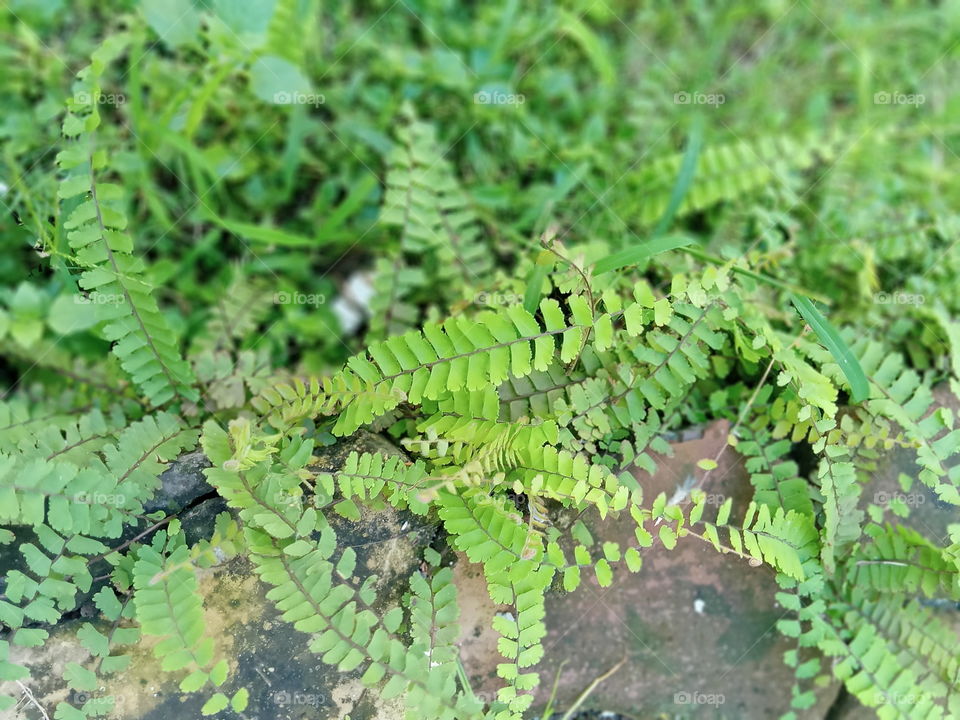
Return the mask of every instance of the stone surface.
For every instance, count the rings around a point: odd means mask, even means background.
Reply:
[[[658,546],[643,553],[644,567],[635,575],[619,570],[611,587],[602,590],[589,575],[575,593],[552,592],[548,598],[548,633],[537,702],[542,709],[557,682],[553,707],[562,714],[604,673],[619,668],[590,692],[576,718],[734,718],[745,720],[775,718],[788,709],[793,673],[780,659],[791,646],[774,628],[784,612],[775,602],[776,583],[769,567],[754,568],[693,538],[686,538],[671,552]],[[395,720],[403,716],[399,702],[385,703],[361,686],[356,673],[343,675],[324,665],[307,647],[309,638],[281,621],[246,559],[238,558],[216,569],[200,573],[208,632],[216,639],[218,653],[230,659],[229,693],[242,685],[250,691],[250,707],[241,715],[228,711],[218,716],[228,720],[311,720],[350,717],[354,720]],[[331,516],[342,542],[358,551],[357,582],[376,572],[382,601],[397,602],[427,543],[439,548],[437,530],[421,517],[389,510],[364,512],[358,523]],[[461,659],[477,696],[492,701],[501,682],[496,674],[498,636],[489,626],[493,614],[509,610],[490,602],[481,568],[447,552],[444,559],[453,562],[461,609]],[[180,676],[160,673],[148,645],[135,650],[131,669],[109,680],[98,692],[118,697],[117,717],[126,720],[167,720],[198,716],[206,694],[183,695],[177,688]],[[636,474],[649,500],[662,490],[670,498],[704,475],[696,461],[715,456],[724,443],[728,427],[721,423],[681,435],[688,440],[673,444],[673,457],[659,457],[656,475]],[[227,509],[221,498],[203,499],[209,489],[202,477],[204,456],[191,452],[184,464],[164,473],[164,494],[170,493],[170,508],[178,511],[191,543],[207,535],[217,514]],[[65,662],[87,658],[75,639],[80,618],[59,626],[43,650],[15,650],[30,655],[35,673],[28,686],[52,718],[56,702],[68,698],[61,676]],[[703,487],[712,505],[731,497],[741,513],[753,493],[740,458],[729,448]],[[932,537],[941,538],[948,522],[956,522],[955,509],[939,504],[927,490],[915,485],[914,511],[908,522]],[[833,684],[820,691],[818,704],[802,717],[856,720],[874,716]],[[363,432],[346,442],[317,450],[317,468],[335,471],[352,450],[397,452],[384,437]],[[916,474],[909,451],[896,451],[881,463],[869,493],[901,493],[896,478],[900,472]],[[633,543],[632,521],[625,517],[600,523],[586,518],[596,537]],[[34,705],[13,717],[33,720],[43,717]]]
[[[250,695],[249,707],[241,714],[227,710],[216,716],[225,720],[322,720],[350,716],[352,720],[397,720],[403,717],[402,700],[385,702],[360,684],[358,672],[343,674],[324,664],[308,648],[309,637],[282,620],[246,558],[238,557],[214,569],[197,571],[204,600],[205,630],[215,640],[216,656],[228,658],[231,670],[224,690],[229,693],[246,686]],[[329,514],[342,545],[353,547],[358,556],[353,581],[357,587],[370,575],[378,575],[379,604],[397,603],[410,575],[418,569],[422,550],[434,537],[434,529],[415,516],[388,508],[377,511],[365,509],[357,522]],[[132,664],[126,672],[100,679],[105,683],[93,695],[114,695],[117,709],[110,717],[126,720],[172,720],[200,717],[200,708],[211,692],[182,694],[177,686],[184,673],[162,673],[152,653],[152,640],[131,650]],[[66,662],[86,662],[91,658],[75,638],[83,620],[75,619],[59,625],[43,648],[12,648],[11,659],[31,667],[33,676],[26,684],[36,699],[36,704],[26,704],[13,716],[18,720],[41,720],[43,708],[52,718],[57,701],[88,699],[86,695],[70,694],[61,676]],[[363,434],[318,452],[318,466],[324,469],[336,470],[351,450],[396,451],[388,442],[374,435]],[[217,498],[199,503],[182,515],[183,524],[192,542],[208,534],[216,515],[227,507]],[[178,488],[200,488],[185,477],[200,472],[206,464],[202,458],[191,457],[185,468],[174,468]],[[20,696],[19,687],[0,684],[0,691]]]
[[[160,475],[162,485],[151,500],[143,505],[147,514],[161,509],[169,514],[181,511],[199,498],[213,493],[214,489],[208,484],[202,471],[211,464],[201,451],[183,454]]]
[[[717,553],[712,546],[688,536],[669,552],[659,545],[644,552],[642,570],[634,575],[623,569],[617,572],[612,586],[601,590],[591,575],[573,594],[553,593],[547,599],[548,636],[537,701],[545,704],[557,679],[555,708],[568,708],[598,677],[621,664],[615,673],[597,686],[582,704],[583,709],[621,713],[628,717],[769,719],[788,711],[793,671],[782,663],[783,653],[792,647],[776,630],[775,623],[786,614],[773,598],[777,588],[773,572],[767,567],[754,568],[736,557]],[[704,473],[695,466],[698,459],[713,458],[724,443],[729,426],[721,422],[708,428],[702,438],[675,444],[673,458],[658,458],[658,472],[653,476],[638,471],[637,477],[648,499],[663,491],[669,497]],[[740,458],[728,449],[703,487],[711,504],[719,504],[729,496],[742,513],[753,492]],[[618,520],[589,523],[596,537],[633,545],[633,521],[624,515]],[[822,717],[839,689],[836,685],[824,689],[808,717]]]

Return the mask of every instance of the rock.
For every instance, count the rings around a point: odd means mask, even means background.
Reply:
[[[161,509],[168,513],[176,513],[187,507],[199,498],[214,493],[214,489],[207,483],[203,470],[211,465],[201,450],[182,455],[159,476],[162,484],[151,500],[143,505],[147,514]]]
[[[599,677],[619,665],[619,669],[591,692],[581,706],[584,711],[620,713],[627,717],[705,718],[709,717],[766,720],[788,711],[794,671],[782,662],[783,653],[793,647],[775,628],[776,621],[787,614],[775,601],[776,584],[773,572],[767,567],[755,568],[694,538],[685,538],[670,552],[659,545],[642,553],[643,567],[636,575],[619,569],[610,588],[600,588],[590,575],[574,593],[552,592],[547,599],[547,634],[537,697],[540,708],[545,705],[558,678],[554,708],[562,713]],[[728,430],[726,422],[709,426],[702,438],[673,445],[673,458],[658,457],[658,472],[653,476],[638,470],[637,478],[649,500],[662,491],[670,497],[704,474],[695,464],[702,458],[713,458],[724,444]],[[729,448],[703,488],[711,505],[733,496],[734,508],[745,509],[753,492],[739,457]],[[595,538],[619,541],[623,547],[634,543],[632,519],[623,514],[619,519],[588,523]],[[808,717],[822,717],[839,689],[836,683],[819,691],[819,701]]]
[[[403,700],[383,701],[359,682],[360,672],[340,673],[307,649],[310,638],[282,620],[248,560],[241,555],[216,568],[197,571],[204,602],[205,632],[215,640],[215,656],[227,658],[231,669],[224,691],[230,693],[246,686],[250,698],[248,707],[241,715],[228,709],[216,715],[223,720],[320,720],[350,716],[352,720],[400,720],[403,716]],[[328,513],[342,546],[352,546],[358,555],[353,581],[357,587],[370,575],[377,574],[378,607],[397,602],[407,587],[408,577],[418,569],[423,548],[432,540],[435,529],[419,517],[389,508],[379,510],[361,509],[361,519],[352,522]],[[129,669],[116,675],[97,677],[102,686],[90,696],[114,695],[117,707],[109,717],[130,720],[179,720],[185,717],[201,717],[200,709],[212,691],[184,694],[177,687],[184,673],[163,673],[152,653],[153,639],[127,650],[133,658]],[[40,706],[52,717],[57,703],[64,700],[87,700],[87,695],[68,692],[62,674],[66,661],[89,663],[91,658],[75,637],[84,620],[76,619],[59,624],[43,648],[11,648],[11,660],[31,667],[33,677],[25,683],[37,701],[17,714],[17,719],[41,719]],[[319,468],[337,470],[351,451],[373,450],[398,452],[389,442],[369,433],[363,433],[317,452]],[[164,474],[170,479],[172,496],[187,504],[204,492],[194,476],[208,464],[201,454],[190,453],[183,468],[177,463]],[[216,515],[227,508],[217,497],[192,506],[181,518],[191,542],[209,535]],[[20,687],[0,683],[0,692],[21,695]],[[110,632],[109,626],[99,625],[101,632]]]

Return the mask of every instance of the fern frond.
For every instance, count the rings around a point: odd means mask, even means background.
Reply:
[[[422,651],[425,656],[431,684],[443,687],[442,697],[452,698],[455,692],[459,655],[457,643],[459,636],[457,595],[456,586],[452,583],[453,573],[449,567],[438,569],[428,580],[419,573],[414,573],[410,582],[411,595],[409,600],[412,652]]]
[[[857,481],[855,468],[842,448],[827,446],[819,468],[818,475],[823,501],[824,524],[821,551],[821,557],[825,571],[831,575],[835,570],[835,560],[838,555],[845,556],[852,545],[860,538],[863,512],[857,509],[861,487]]]
[[[63,135],[73,141],[57,155],[58,166],[68,173],[60,186],[59,197],[73,206],[64,223],[69,245],[76,253],[76,262],[84,268],[79,286],[91,292],[91,300],[102,323],[104,335],[113,343],[113,351],[142,393],[154,405],[164,404],[178,394],[193,401],[197,399],[190,368],[180,355],[176,336],[157,306],[151,287],[144,278],[144,263],[133,255],[133,241],[125,231],[128,223],[122,207],[123,188],[98,180],[98,173],[107,166],[104,151],[94,148],[94,132],[101,122],[98,106],[100,73],[125,49],[127,38],[123,34],[109,36],[93,55],[89,66],[80,71],[63,125]]]
[[[757,564],[764,562],[789,577],[801,581],[807,579],[810,574],[810,561],[818,556],[818,534],[811,517],[778,508],[772,511],[769,506],[751,503],[747,510],[742,526],[735,526],[728,523],[732,499],[727,499],[718,512],[716,519],[712,522],[699,520],[703,510],[704,495],[700,495],[700,499],[690,511],[690,525],[702,523],[704,530],[698,537],[710,542],[718,551],[732,552],[741,557],[751,558]],[[663,493],[653,506],[653,517],[662,517],[676,520],[676,530],[666,527],[674,537],[683,535],[692,532],[683,526],[683,517],[675,506],[665,506]],[[725,547],[721,542],[718,530],[724,530],[729,544]]]
[[[181,692],[194,692],[209,683],[218,688],[226,678],[228,667],[226,659],[214,660],[214,639],[204,634],[203,604],[190,554],[177,525],[172,523],[167,537],[158,536],[158,542],[139,548],[133,570],[134,602],[137,620],[143,633],[160,639],[153,652],[161,662],[160,668],[166,672],[188,670],[189,674],[180,683]]]
[[[928,597],[946,596],[955,600],[960,599],[960,584],[957,567],[945,552],[918,533],[903,526],[881,526],[871,525],[864,530],[872,540],[850,556],[846,569],[846,582],[863,588],[885,593],[921,592]]]
[[[766,430],[753,430],[744,425],[740,431],[742,438],[737,445],[738,452],[747,458],[745,466],[750,475],[750,480],[755,489],[754,499],[757,503],[767,505],[773,509],[779,507],[812,517],[814,513],[810,484],[800,475],[796,462],[784,457],[790,450],[793,443],[786,439],[775,441]]]
[[[542,641],[546,634],[545,617],[545,593],[552,580],[555,571],[552,567],[539,566],[533,561],[528,560],[514,564],[497,591],[491,586],[491,595],[502,596],[509,594],[509,604],[516,609],[516,617],[497,615],[493,621],[494,628],[501,636],[498,642],[498,649],[508,662],[498,664],[496,674],[507,681],[507,685],[499,690],[498,699],[508,707],[492,716],[498,720],[520,720],[534,700],[533,692],[539,684],[539,673],[524,671],[540,662],[544,653]]]
[[[476,701],[461,695],[450,697],[450,681],[444,673],[429,673],[428,656],[419,643],[408,649],[395,635],[403,616],[400,608],[389,609],[380,619],[370,608],[376,597],[371,583],[366,583],[358,592],[339,578],[350,577],[355,559],[348,550],[335,566],[330,559],[336,544],[335,534],[328,526],[316,542],[302,540],[291,543],[252,528],[247,529],[247,538],[258,575],[273,588],[267,594],[282,613],[283,619],[299,630],[312,635],[310,650],[322,656],[323,661],[343,671],[363,669],[361,680],[366,686],[376,686],[388,678],[378,691],[381,698],[390,699],[404,693],[411,717],[445,720],[479,718],[479,708]]]
[[[267,28],[264,51],[285,59],[302,68],[305,58],[305,52],[310,36],[309,20],[314,17],[313,8],[314,0],[278,0],[274,5],[273,13]]]
[[[815,163],[819,157],[826,161],[830,160],[839,148],[838,140],[812,135],[803,138],[767,137],[752,143],[741,141],[709,147],[700,154],[693,182],[677,212],[677,216],[705,209],[721,201],[730,200],[759,190]],[[628,181],[634,189],[633,197],[643,198],[642,203],[634,212],[639,222],[645,225],[653,223],[662,216],[667,207],[685,155],[681,152],[658,158],[647,164]]]
[[[490,250],[480,238],[479,223],[449,163],[441,154],[433,125],[417,120],[410,105],[404,105],[397,134],[399,143],[388,156],[387,187],[380,222],[400,228],[400,245],[394,259],[378,262],[375,284],[378,291],[371,304],[371,339],[377,339],[409,329],[421,317],[416,305],[419,294],[436,299],[437,294],[451,302],[462,299],[468,289],[484,284],[491,273],[492,261]]]
[[[902,354],[888,352],[882,344],[867,337],[856,337],[852,331],[846,331],[846,339],[870,381],[870,396],[863,404],[863,411],[871,418],[885,418],[897,424],[907,439],[916,446],[917,461],[920,466],[919,480],[934,489],[943,501],[960,504],[960,464],[950,465],[950,460],[960,453],[960,431],[951,412],[945,408],[935,408],[933,395],[928,383],[914,370],[907,368]],[[811,347],[807,352],[821,361],[825,371],[841,385],[845,383],[838,368],[827,355]]]
[[[523,559],[529,532],[527,524],[514,505],[505,496],[489,495],[479,488],[457,493],[440,490],[437,500],[440,516],[446,529],[453,537],[454,546],[465,553],[472,562],[482,563],[488,579],[497,577],[504,569]],[[504,596],[493,597],[495,602],[506,603],[511,599]]]
[[[353,452],[347,457],[342,468],[334,473],[319,473],[316,478],[318,489],[325,493],[319,500],[333,499],[335,487],[345,499],[370,499],[382,495],[395,507],[406,507],[415,512],[422,514],[428,510],[423,498],[429,488],[427,471],[423,462],[410,463],[399,455],[388,456],[378,453],[359,453]]]
[[[871,623],[887,642],[888,651],[895,657],[899,666],[913,672],[916,678],[915,695],[925,694],[939,702],[947,702],[951,713],[955,714],[960,706],[960,698],[956,695],[960,687],[960,662],[956,650],[956,632],[938,618],[933,611],[914,600],[905,605],[897,596],[882,596],[875,600],[868,600],[863,592],[854,590],[850,599],[850,609],[846,614],[847,626],[856,627],[863,623]]]

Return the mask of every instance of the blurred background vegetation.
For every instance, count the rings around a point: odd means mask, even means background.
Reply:
[[[76,290],[56,197],[60,118],[74,76],[103,37],[125,28],[134,32],[133,49],[105,77],[99,141],[111,153],[110,171],[128,191],[130,227],[168,317],[189,344],[219,302],[239,297],[241,283],[267,293],[304,293],[313,303],[269,303],[240,343],[271,366],[322,371],[364,344],[352,314],[362,313],[364,289],[353,291],[353,310],[333,301],[398,243],[397,228],[378,222],[388,157],[404,106],[435,127],[437,150],[450,164],[492,241],[504,290],[522,291],[542,236],[589,255],[594,244],[616,251],[666,229],[695,236],[701,252],[726,258],[748,252],[747,264],[833,302],[833,317],[884,328],[907,348],[921,328],[905,318],[889,324],[877,293],[920,293],[957,312],[957,251],[957,57],[960,40],[960,3],[782,0],[716,3],[603,0],[459,2],[452,0],[379,0],[327,3],[316,0],[108,0],[5,0],[0,11],[0,191],[0,328],[8,380],[58,370],[53,340],[76,356],[99,360],[108,354],[106,341],[85,331],[93,321],[84,307],[57,299]],[[679,207],[670,208],[684,151],[702,147],[698,169]],[[432,297],[422,298],[434,313],[452,310]],[[930,360],[918,349],[913,361],[923,367]]]

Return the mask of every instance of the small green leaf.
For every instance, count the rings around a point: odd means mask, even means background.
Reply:
[[[206,716],[215,714],[226,708],[229,704],[229,699],[222,693],[218,692],[209,698],[206,703],[202,706],[201,711],[202,715]]]
[[[725,525],[728,521],[732,505],[732,498],[727,498],[722,504],[718,512],[716,520],[716,525]]]
[[[602,587],[608,587],[612,582],[612,571],[609,564],[605,558],[599,560],[595,566],[595,572],[598,583]]]
[[[94,672],[74,662],[67,664],[63,674],[64,678],[72,689],[89,691],[95,689],[97,684],[97,678]]]
[[[67,335],[84,331],[97,324],[97,315],[95,308],[88,299],[81,295],[72,293],[58,296],[51,305],[47,321],[52,330],[61,335]]]
[[[677,545],[677,536],[673,529],[667,525],[662,525],[659,530],[659,536],[665,548],[672,549]]]
[[[192,0],[141,0],[141,9],[149,25],[161,38],[168,45],[175,46],[192,41],[198,34],[200,27],[200,15]]]
[[[238,713],[244,711],[247,707],[249,698],[249,694],[247,688],[241,688],[235,693],[230,702],[230,705],[233,710]]]
[[[258,58],[250,67],[250,81],[254,94],[263,101],[274,104],[287,105],[307,102],[322,103],[322,96],[311,91],[310,81],[297,66],[283,58],[268,55]]]
[[[434,567],[439,567],[441,561],[441,557],[439,553],[431,547],[427,547],[424,551],[424,558],[427,563]]]

